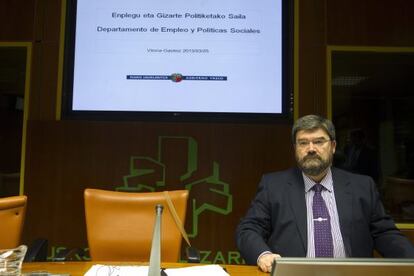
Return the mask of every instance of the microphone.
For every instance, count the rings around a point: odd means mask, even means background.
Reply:
[[[161,204],[157,204],[155,208],[156,216],[153,235],[152,242],[149,265],[148,276],[161,276],[161,269],[160,265],[161,261],[161,249],[160,251],[161,245],[161,217],[163,209],[163,207]]]

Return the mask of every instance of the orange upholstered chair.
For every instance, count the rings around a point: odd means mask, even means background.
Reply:
[[[5,249],[17,247],[20,244],[26,210],[27,196],[11,196],[13,197],[0,198],[0,248]]]
[[[161,249],[161,260],[164,262],[175,262],[179,261],[182,237],[169,210],[164,193],[160,192],[134,193],[99,190],[97,189],[86,189],[84,193],[87,236],[91,259],[94,261],[149,261],[150,251],[155,219],[155,208],[156,204],[162,204],[164,208],[162,216]],[[188,195],[188,190],[168,191],[180,219],[184,224],[186,211]]]

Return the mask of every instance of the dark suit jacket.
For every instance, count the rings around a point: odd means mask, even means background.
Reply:
[[[236,233],[237,245],[243,257],[248,264],[256,264],[258,256],[265,251],[270,251],[286,257],[305,257],[307,250],[307,215],[303,177],[298,167],[288,170],[264,175],[260,184],[256,195],[247,214],[238,225]],[[332,168],[333,184],[339,219],[345,249],[347,257],[372,257],[374,248],[385,257],[409,257],[414,258],[414,246],[401,233],[396,227],[392,219],[386,215],[374,182],[370,177],[351,173],[338,169]]]

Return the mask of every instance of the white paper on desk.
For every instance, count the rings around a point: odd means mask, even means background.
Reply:
[[[193,275],[202,276],[229,276],[229,275],[221,266],[217,265],[203,265],[201,266],[195,266],[180,268],[165,269],[166,274],[169,276],[195,276]]]
[[[85,274],[85,276],[148,276],[148,266],[128,266],[104,265],[96,264],[98,265],[93,265]]]

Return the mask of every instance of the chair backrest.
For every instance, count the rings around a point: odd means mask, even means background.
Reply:
[[[90,254],[92,261],[149,261],[153,231],[155,220],[155,208],[156,204],[161,204],[165,207],[162,215],[161,250],[161,260],[164,262],[178,262],[180,255],[181,243],[182,239],[181,234],[175,223],[173,218],[170,212],[163,192],[132,193],[100,190],[96,189],[86,189],[84,193],[85,203],[85,210],[87,233]],[[181,222],[185,224],[185,218],[188,195],[188,190],[168,191]]]
[[[21,196],[11,196],[13,197],[0,198],[0,249],[12,248],[16,247],[20,244],[24,221],[26,209],[27,197],[23,195]]]
[[[413,216],[414,198],[414,179],[409,179],[394,177],[386,177],[386,194],[388,198],[387,202],[391,205],[387,207],[390,209],[392,215],[399,218],[403,217],[409,218]],[[405,205],[408,207],[407,210],[403,210]]]

